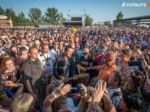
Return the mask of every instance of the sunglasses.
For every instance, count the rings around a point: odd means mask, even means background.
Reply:
[[[84,53],[82,54],[87,55],[89,53]]]

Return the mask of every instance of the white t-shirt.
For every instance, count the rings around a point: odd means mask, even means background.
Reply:
[[[38,58],[42,64],[42,68],[45,73],[44,72],[45,76],[49,76],[53,74],[53,63],[51,55],[49,53],[45,54],[39,53],[38,56]]]

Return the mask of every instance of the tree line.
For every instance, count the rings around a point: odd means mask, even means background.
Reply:
[[[67,20],[66,19],[63,15],[63,14],[59,12],[56,8],[52,7],[53,8],[48,7],[46,11],[46,13],[45,11],[43,15],[42,12],[39,8],[33,8],[29,9],[28,14],[29,17],[26,17],[24,13],[25,12],[21,12],[17,14],[15,12],[13,9],[9,8],[3,9],[0,5],[0,15],[5,15],[10,19],[11,17],[14,26],[34,26],[38,27],[40,25],[62,25],[63,22]],[[87,14],[84,20],[85,26],[90,26],[92,25],[93,19],[88,15]]]

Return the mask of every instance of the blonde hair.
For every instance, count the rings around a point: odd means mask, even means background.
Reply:
[[[11,111],[9,112],[28,112],[32,105],[34,101],[34,99],[32,95],[28,93],[25,93],[15,98],[14,102],[12,103],[10,109]]]

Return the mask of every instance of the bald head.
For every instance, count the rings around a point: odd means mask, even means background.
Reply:
[[[29,54],[32,59],[37,59],[38,57],[38,49],[35,47],[31,47],[29,50]]]

